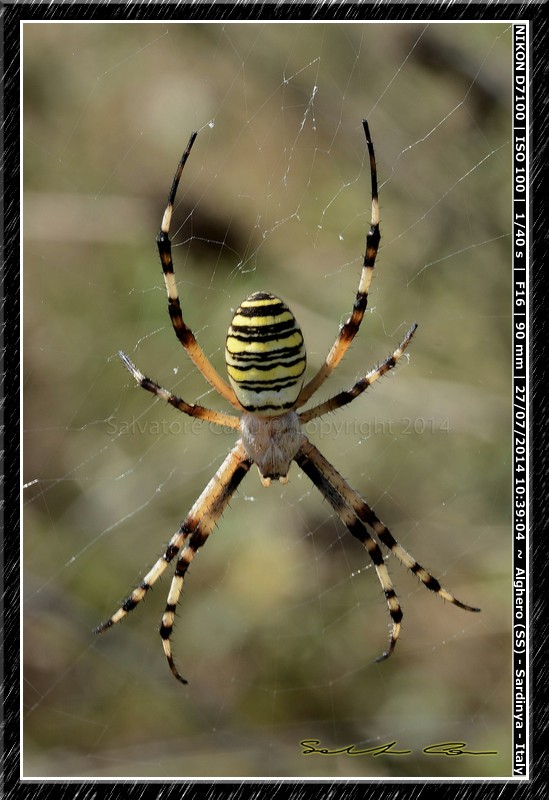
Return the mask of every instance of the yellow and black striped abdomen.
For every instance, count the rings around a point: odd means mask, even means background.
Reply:
[[[232,321],[227,335],[225,355],[229,379],[239,401],[247,411],[267,416],[275,416],[285,413],[295,404],[302,386],[306,362],[306,355],[302,333],[291,311],[280,299],[269,293],[258,292],[249,296],[238,309]]]

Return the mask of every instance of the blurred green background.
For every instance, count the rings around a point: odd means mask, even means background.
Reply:
[[[24,130],[24,772],[27,776],[276,777],[507,776],[510,769],[510,410],[510,120],[511,30],[505,24],[24,24]],[[347,386],[390,352],[414,320],[419,331],[399,367],[346,409],[309,430],[312,439],[374,508],[402,544],[462,600],[483,609],[472,616],[438,600],[393,560],[388,563],[406,616],[394,658],[374,664],[386,645],[389,621],[383,594],[365,553],[294,464],[288,485],[264,489],[252,470],[188,575],[173,639],[175,657],[190,685],[179,686],[168,671],[157,630],[170,580],[166,577],[126,622],[97,639],[90,631],[110,615],[156,559],[235,439],[193,422],[134,387],[115,354],[123,348],[144,372],[190,401],[226,408],[191,366],[171,330],[155,241],[174,170],[191,129],[200,131],[182,182],[172,228],[176,273],[186,319],[220,372],[227,326],[241,298],[260,288],[281,295],[295,313],[307,341],[310,373],[321,362],[354,301],[370,212],[369,175],[361,119],[369,119],[379,165],[382,242],[364,327],[319,400]],[[323,748],[372,747],[394,740],[409,756],[303,756],[302,739],[319,739]],[[423,755],[424,746],[455,740],[499,755],[452,758]]]

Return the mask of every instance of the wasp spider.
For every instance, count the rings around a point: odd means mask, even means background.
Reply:
[[[295,461],[328,501],[352,535],[364,545],[375,568],[386,598],[392,623],[388,647],[377,661],[387,658],[395,648],[403,615],[378,542],[368,531],[368,526],[382,544],[429,589],[451,603],[468,611],[480,611],[455,598],[400,545],[370,507],[352,488],[303,433],[302,425],[351,402],[396,365],[414,335],[417,325],[413,325],[393,353],[349,388],[306,410],[299,411],[336,368],[358,331],[367,306],[368,293],[380,240],[376,160],[367,122],[363,121],[370,163],[372,199],[370,228],[366,238],[366,251],[353,310],[319,370],[309,381],[304,382],[306,355],[302,333],[290,309],[277,297],[267,292],[256,292],[243,301],[233,317],[227,336],[225,354],[229,383],[222,378],[209,362],[183,318],[174,275],[169,232],[178,183],[198,133],[192,134],[176,170],[157,241],[168,298],[168,309],[176,336],[202,375],[240,414],[221,413],[183,400],[143,375],[124,353],[119,354],[125,366],[139,385],[189,416],[238,430],[241,436],[193,506],[157,562],[109,620],[98,627],[95,632],[103,632],[122,619],[137,606],[177,555],[176,565],[160,627],[163,648],[173,675],[185,684],[174,662],[170,641],[177,606],[187,571],[197,552],[204,544],[252,464],[257,465],[262,484],[267,487],[274,478],[286,483],[291,462]]]

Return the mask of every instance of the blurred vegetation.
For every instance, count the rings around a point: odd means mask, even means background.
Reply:
[[[24,28],[24,443],[26,480],[24,530],[24,773],[29,776],[506,776],[510,767],[510,232],[510,30],[503,24],[403,25],[391,24],[25,24]],[[200,133],[184,175],[172,228],[176,271],[186,318],[219,371],[230,313],[251,290],[268,289],[288,301],[305,333],[311,372],[327,352],[354,299],[370,211],[368,166],[360,120],[369,118],[378,161],[383,239],[367,315],[359,337],[319,399],[347,386],[391,351],[414,319],[420,324],[408,360],[360,399],[311,431],[311,438],[370,503],[400,541],[458,597],[482,608],[482,615],[468,615],[437,600],[391,559],[389,566],[406,614],[400,642],[391,661],[373,663],[386,644],[388,616],[379,584],[365,554],[294,465],[289,485],[263,490],[253,470],[189,573],[173,639],[174,654],[190,685],[178,686],[168,671],[156,630],[170,582],[166,577],[126,622],[97,640],[92,633],[152,564],[235,440],[182,417],[133,387],[115,353],[125,349],[144,372],[185,398],[217,408],[225,407],[190,365],[171,331],[155,241],[173,172],[191,129]],[[303,756],[299,742],[309,737],[329,748],[375,746],[394,740],[414,754],[400,757]],[[497,750],[498,756],[453,759],[423,756],[425,745],[450,740],[467,742],[473,750]]]

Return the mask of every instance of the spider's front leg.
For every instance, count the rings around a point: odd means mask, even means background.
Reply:
[[[171,651],[170,637],[173,627],[177,603],[182,589],[184,576],[197,551],[205,542],[251,465],[241,441],[239,440],[193,506],[177,532],[172,538],[165,552],[145,577],[139,586],[129,596],[111,618],[96,629],[95,633],[102,633],[122,619],[142,601],[148,591],[159,578],[176,555],[181,550],[172,581],[160,629],[163,646],[171,671],[180,682],[186,683],[176,668]]]
[[[418,577],[427,588],[458,607],[471,612],[480,612],[479,608],[467,605],[453,596],[396,541],[388,529],[379,519],[370,507],[351,487],[333,466],[307,438],[294,459],[332,506],[349,531],[364,545],[374,565],[385,595],[393,625],[388,648],[376,661],[382,660],[390,656],[394,649],[399,635],[403,614],[379,546],[367,531],[363,523],[367,524],[377,536],[382,544],[388,548],[402,564]]]
[[[403,613],[386,566],[379,545],[370,535],[363,524],[345,498],[342,491],[345,481],[311,443],[307,438],[295,458],[296,462],[334,509],[351,534],[361,542],[367,551],[374,566],[385,595],[392,623],[389,645],[386,651],[376,660],[380,661],[390,656],[394,649],[399,635]]]
[[[173,658],[170,639],[174,624],[176,608],[182,591],[184,579],[188,569],[198,550],[203,546],[240,483],[251,467],[251,462],[247,457],[242,441],[238,440],[235,446],[194,505],[184,524],[188,526],[192,531],[178,558],[174,576],[172,580],[160,628],[160,634],[165,654],[174,677],[185,685],[187,682],[178,671]]]

